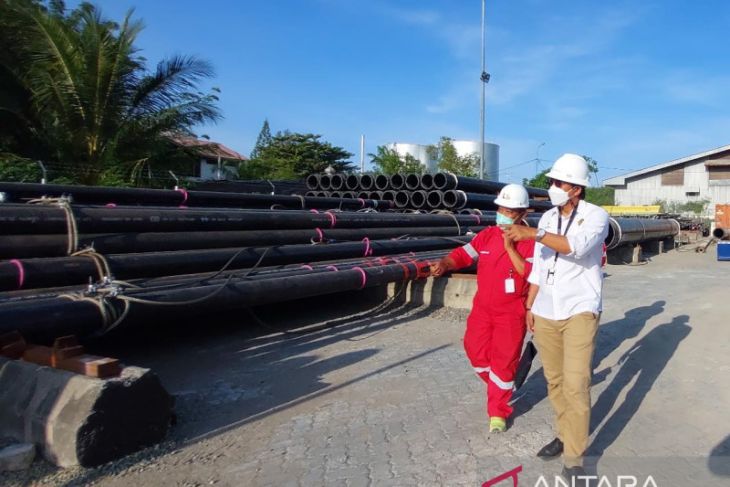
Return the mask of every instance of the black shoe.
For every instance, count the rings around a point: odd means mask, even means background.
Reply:
[[[554,440],[545,446],[537,453],[537,457],[541,458],[545,460],[549,460],[557,457],[563,453],[563,442],[559,438],[555,438]]]
[[[561,475],[571,486],[592,487],[596,485],[597,476],[588,476],[583,467],[579,466],[571,467],[564,466]]]

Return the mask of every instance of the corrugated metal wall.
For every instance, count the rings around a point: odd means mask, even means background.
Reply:
[[[704,158],[684,165],[682,179],[677,174],[667,175],[677,170],[677,167],[670,167],[663,171],[659,171],[627,179],[625,187],[615,189],[615,205],[648,205],[660,200],[683,203],[705,199],[710,199],[710,204],[707,212],[708,216],[714,216],[714,204],[730,204],[730,180],[709,180],[709,172],[705,164],[708,159]],[[666,184],[681,181],[683,184]],[[665,184],[661,184],[663,179]]]

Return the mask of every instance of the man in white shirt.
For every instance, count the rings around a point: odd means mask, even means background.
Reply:
[[[510,226],[504,233],[515,241],[532,239],[536,241],[533,268],[528,280],[531,285],[526,303],[526,325],[534,334],[534,340],[541,357],[550,400],[556,413],[558,436],[537,453],[542,459],[551,459],[563,454],[565,468],[562,473],[569,481],[585,475],[582,465],[582,458],[588,444],[591,402],[590,397],[591,365],[601,307],[603,275],[601,266],[602,246],[608,231],[608,214],[599,207],[584,201],[589,174],[588,165],[583,157],[573,154],[563,154],[554,164],[547,176],[551,185],[549,192],[551,201],[555,207],[543,214],[537,228]]]

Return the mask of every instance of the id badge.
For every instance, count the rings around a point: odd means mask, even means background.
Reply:
[[[513,278],[507,278],[504,283],[505,287],[505,293],[510,294],[515,292],[515,282]]]
[[[555,270],[553,269],[552,269],[548,271],[546,280],[546,284],[549,285],[553,285],[554,283]]]

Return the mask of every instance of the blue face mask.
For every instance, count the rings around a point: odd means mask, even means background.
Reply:
[[[514,223],[514,220],[500,213],[496,213],[496,224],[499,225],[509,225]]]

